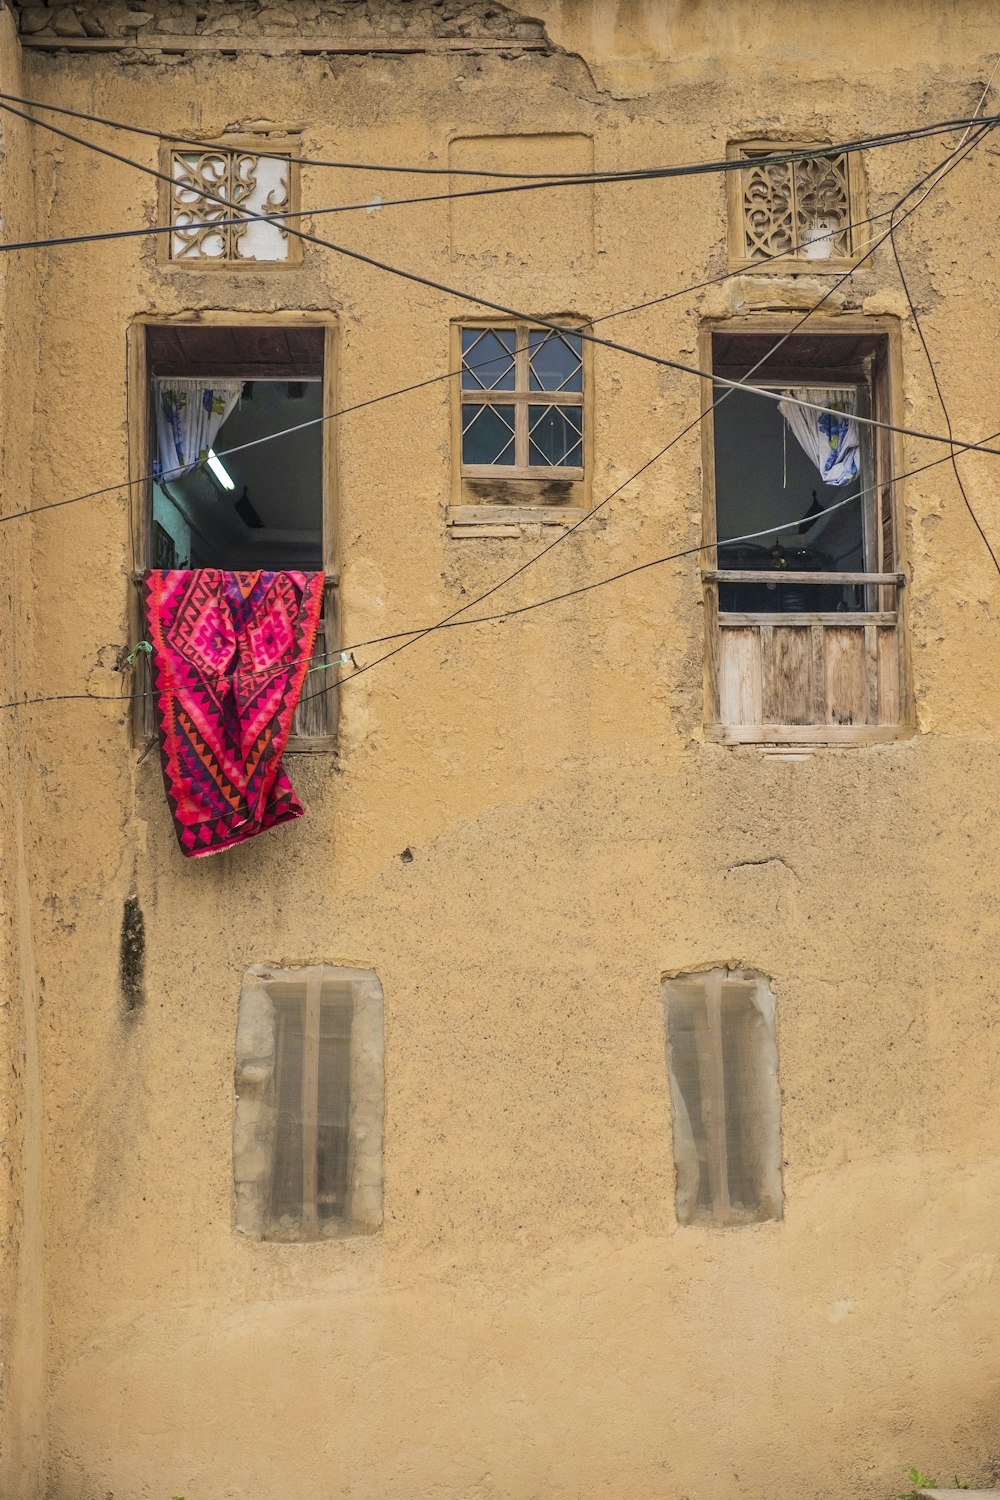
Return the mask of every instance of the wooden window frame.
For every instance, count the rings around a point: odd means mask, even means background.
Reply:
[[[288,255],[282,259],[258,259],[222,256],[216,257],[203,256],[175,257],[171,254],[173,233],[163,233],[156,236],[157,264],[162,268],[204,272],[267,272],[298,267],[302,261],[304,241],[290,231],[287,235]],[[301,148],[298,139],[286,136],[272,138],[248,135],[237,135],[206,142],[203,155],[215,151],[229,155],[245,153],[261,157],[286,158],[289,163],[289,200],[287,212],[294,226],[301,221],[291,217],[300,211]],[[173,226],[173,156],[179,152],[189,153],[195,149],[182,142],[168,139],[160,143],[159,156],[159,223]]]
[[[873,589],[872,609],[831,614],[818,612],[754,615],[719,611],[718,588],[721,581],[739,581],[739,571],[718,568],[713,385],[705,380],[702,392],[703,551],[701,572],[706,634],[704,698],[706,739],[722,744],[838,746],[858,746],[908,737],[913,733],[911,696],[908,691],[907,609],[900,518],[904,511],[900,482],[891,482],[904,466],[900,434],[881,428],[872,430],[876,568],[866,573],[753,573],[753,581],[858,582]],[[784,626],[810,630],[812,701],[800,707],[796,722],[762,717],[756,722],[736,721],[721,686],[724,669],[722,630],[744,628],[761,632],[759,657],[750,661],[746,702],[769,696],[760,674],[780,670]],[[865,316],[835,315],[813,320],[808,335],[854,335],[878,339],[884,352],[870,379],[875,419],[898,424],[902,388],[901,337],[898,319]],[[824,684],[829,687],[836,670],[824,656],[824,641],[837,629],[856,628],[863,632],[866,722],[838,722],[824,706]],[[797,314],[752,315],[704,321],[699,336],[699,367],[714,371],[713,334],[773,335],[775,340],[800,326]],[[760,377],[761,385],[812,383],[801,367],[784,371],[778,366]],[[846,375],[831,368],[816,372],[817,385]]]
[[[864,248],[858,243],[858,233],[864,226],[867,210],[862,152],[847,152],[848,193],[847,198],[851,250],[849,255],[816,260],[792,252],[772,260],[748,257],[744,222],[743,171],[734,168],[727,173],[727,232],[729,266],[756,273],[825,275],[853,268],[859,260]],[[791,140],[783,138],[757,138],[729,142],[727,146],[727,159],[731,161],[749,160],[745,153],[763,154],[806,153],[819,157],[833,154],[831,144],[812,140]]]
[[[338,382],[339,325],[336,316],[307,311],[284,311],[269,313],[212,310],[169,315],[144,314],[134,318],[127,332],[127,399],[130,488],[130,522],[133,556],[138,561],[129,588],[128,613],[129,641],[142,640],[145,629],[142,583],[144,570],[152,565],[152,478],[155,437],[152,415],[147,330],[151,327],[311,327],[323,330],[323,412],[334,412]],[[336,651],[340,632],[339,582],[340,578],[339,541],[336,523],[338,479],[334,424],[328,421],[322,425],[322,539],[325,585],[323,646],[326,652]],[[132,681],[135,697],[130,721],[133,745],[147,748],[156,734],[147,657],[140,651]],[[338,741],[339,693],[334,687],[327,695],[325,732],[306,736],[292,732],[285,753],[335,753]],[[307,676],[303,696],[318,688],[308,688],[311,678]]]
[[[496,534],[498,530],[517,532],[523,524],[570,524],[580,519],[589,507],[593,456],[592,343],[581,341],[582,390],[578,392],[530,391],[528,375],[528,333],[533,330],[546,331],[548,323],[556,323],[567,332],[583,332],[590,324],[579,315],[553,314],[542,323],[533,320],[498,317],[453,320],[450,332],[449,368],[458,372],[451,383],[452,493],[447,517],[452,535]],[[583,413],[583,464],[579,468],[505,465],[464,465],[462,458],[462,415],[464,405],[489,403],[516,406],[517,438],[526,450],[528,405],[577,405]],[[514,391],[462,390],[462,332],[494,328],[515,331],[516,386]]]

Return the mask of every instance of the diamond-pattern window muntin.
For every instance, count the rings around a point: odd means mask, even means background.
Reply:
[[[582,467],[582,408],[548,404],[543,406],[530,405],[528,409],[529,427],[529,463],[552,467]]]
[[[462,329],[462,386],[464,390],[515,390],[515,334],[513,329]]]
[[[850,153],[814,148],[801,142],[752,142],[730,148],[730,154],[744,165],[730,174],[730,234],[732,258],[750,265],[774,263],[775,270],[803,261],[820,270],[825,263],[835,267],[849,261],[859,248],[853,226],[863,217],[860,199],[860,164]],[[769,163],[764,158],[802,151],[811,153],[791,162]]]
[[[529,330],[529,386],[532,391],[569,392],[582,392],[582,341],[578,333],[556,333],[547,329]]]
[[[463,408],[463,461],[468,464],[485,465],[512,465],[515,460],[515,407],[506,405],[466,404]]]
[[[584,467],[584,405],[583,340],[579,332],[571,328],[552,329],[525,324],[462,327],[460,380],[462,473],[487,478],[491,471],[502,468],[508,476],[534,478],[557,475],[580,480]]]

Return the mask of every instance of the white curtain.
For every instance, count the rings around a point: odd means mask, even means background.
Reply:
[[[794,389],[788,393],[793,397],[833,409],[821,411],[794,405],[786,399],[778,403],[780,412],[801,447],[815,465],[823,482],[831,486],[846,486],[858,476],[861,466],[858,424],[852,419],[858,410],[857,391],[849,389],[824,389],[811,387]]]
[[[206,458],[222,425],[239,401],[243,385],[243,380],[217,380],[210,383],[200,379],[166,377],[155,381],[158,461],[156,468],[157,476],[169,479],[190,471]]]

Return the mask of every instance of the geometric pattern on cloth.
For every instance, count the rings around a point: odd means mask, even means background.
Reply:
[[[281,761],[304,678],[308,670],[323,602],[324,576],[321,572],[194,570],[147,571],[145,585],[153,685],[165,789],[181,851],[190,858],[214,854],[303,814]]]

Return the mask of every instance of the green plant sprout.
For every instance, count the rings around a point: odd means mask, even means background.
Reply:
[[[897,1495],[896,1500],[921,1500],[920,1492],[937,1488],[938,1484],[937,1479],[926,1475],[917,1467],[912,1467],[908,1472],[907,1477],[912,1488]],[[967,1482],[961,1482],[957,1476],[953,1476],[953,1488],[969,1490],[970,1486]]]

